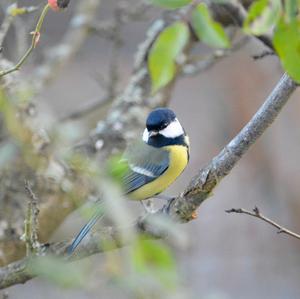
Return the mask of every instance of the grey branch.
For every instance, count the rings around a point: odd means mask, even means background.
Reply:
[[[265,222],[278,229],[278,234],[283,233],[293,237],[297,239],[300,239],[300,235],[282,226],[270,219],[263,215],[258,208],[259,207],[255,207],[252,212],[242,208],[235,209],[237,208],[233,208],[225,211],[228,213],[232,213],[245,214],[260,219]]]
[[[241,38],[235,43],[234,43],[230,49],[219,49],[210,54],[206,57],[201,57],[197,59],[193,59],[193,57],[184,65],[182,71],[182,75],[187,76],[193,76],[205,71],[211,68],[212,67],[222,59],[239,50],[244,46],[246,45],[249,40],[249,36],[245,36]]]
[[[56,243],[40,245],[39,257],[49,255],[62,258],[66,261],[74,261],[94,254],[111,250],[126,246],[131,241],[123,238],[121,232],[116,229],[110,228],[106,228],[95,232],[87,236],[84,243],[77,248],[75,253],[71,256],[66,256],[67,247],[71,244],[72,240],[64,241]],[[31,257],[26,257],[21,260],[12,263],[4,267],[0,268],[0,289],[4,289],[10,286],[23,283],[35,277],[36,275],[30,272],[30,263],[32,259],[32,255]],[[147,228],[148,218],[153,215],[149,215],[146,219],[141,218],[134,226],[129,229],[134,229],[137,233],[140,232],[146,233],[145,229]],[[158,238],[162,235],[157,235],[152,228],[152,232],[150,229],[144,237],[147,238]]]
[[[90,113],[95,111],[97,109],[103,108],[107,106],[112,102],[112,98],[108,96],[106,96],[101,99],[97,98],[98,99],[93,99],[89,101],[83,105],[81,107],[74,111],[69,114],[65,115],[61,118],[58,120],[63,122],[65,121],[72,120],[76,120],[85,116]]]
[[[284,74],[264,103],[257,112],[241,131],[228,143],[218,155],[192,179],[189,185],[183,193],[172,201],[168,209],[171,216],[178,221],[188,221],[192,219],[194,211],[199,207],[201,203],[209,197],[216,186],[223,178],[229,174],[232,169],[248,150],[253,143],[263,134],[276,118],[290,97],[293,92],[297,88],[297,84],[286,74]]]
[[[195,218],[195,211],[200,205],[205,200],[209,197],[220,180],[226,176],[253,144],[274,121],[290,97],[297,85],[288,75],[284,74],[267,99],[250,121],[246,125],[211,162],[194,177],[184,192],[177,197],[173,199],[158,212],[165,214],[172,219],[178,222],[187,222]],[[114,245],[112,248],[105,248],[105,250],[112,249],[126,245],[126,242],[120,239],[120,235],[117,230],[109,229],[106,231],[97,232],[89,237],[83,245],[79,247],[75,257],[82,258],[96,253],[103,252],[103,247],[99,246],[99,240],[103,240],[107,245],[107,240],[112,240]],[[0,269],[0,289],[2,289],[20,283],[24,283],[34,277],[34,274],[30,273],[28,267],[29,258],[25,258]],[[142,231],[155,238],[164,236],[152,225],[151,218],[156,216],[152,214],[138,222],[136,226],[137,230]],[[44,246],[44,252],[40,251],[43,254],[53,254],[56,256],[64,256],[67,247],[71,241],[66,241]]]

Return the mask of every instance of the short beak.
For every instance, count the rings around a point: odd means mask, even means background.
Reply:
[[[159,132],[157,131],[149,131],[148,136],[149,138],[154,136],[158,135]]]

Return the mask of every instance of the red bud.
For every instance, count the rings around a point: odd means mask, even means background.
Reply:
[[[48,0],[48,3],[52,10],[53,9],[55,11],[59,11],[65,8],[69,5],[70,0]]]

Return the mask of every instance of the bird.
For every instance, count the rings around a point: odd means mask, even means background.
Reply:
[[[120,164],[126,162],[127,168],[121,176],[121,184],[125,195],[130,199],[140,201],[158,196],[162,192],[170,186],[184,170],[189,162],[190,152],[190,147],[189,138],[174,112],[168,108],[156,108],[150,112],[146,120],[146,125],[141,139],[128,146],[120,160]],[[83,227],[67,250],[69,254],[73,253],[82,240],[88,233],[95,224],[103,215],[103,211],[100,206],[94,213],[94,215],[87,224]]]

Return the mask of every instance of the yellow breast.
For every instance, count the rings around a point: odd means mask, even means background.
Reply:
[[[129,198],[136,200],[141,200],[149,198],[162,192],[176,180],[176,179],[182,172],[185,168],[188,162],[188,148],[184,146],[178,145],[168,146],[162,148],[169,151],[170,157],[170,163],[168,169],[159,177],[153,181],[136,190],[129,194]]]

